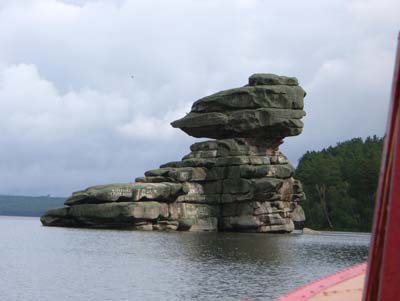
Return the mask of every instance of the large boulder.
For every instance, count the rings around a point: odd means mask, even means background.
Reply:
[[[173,201],[178,194],[182,193],[182,185],[179,183],[172,183],[166,182],[164,183],[135,183],[133,190],[133,201],[146,200],[156,200]]]
[[[107,228],[108,227],[125,227],[134,226],[138,223],[144,224],[142,223],[147,220],[146,224],[150,221],[154,221],[160,218],[165,218],[166,220],[169,216],[168,204],[150,201],[146,202],[120,202],[96,204],[82,204],[76,205],[66,208],[53,209],[46,212],[46,214],[41,217],[41,222],[47,226],[75,226]]]
[[[179,128],[188,134],[194,137],[200,138],[204,137],[218,139],[237,137],[264,138],[268,139],[273,138],[283,138],[289,136],[294,136],[298,135],[302,132],[303,126],[301,118],[305,116],[305,112],[301,110],[275,109],[262,108],[264,109],[246,110],[239,110],[230,112],[218,113],[220,112],[199,113],[191,112],[183,118],[172,123],[173,127]]]
[[[81,204],[94,204],[131,201],[150,200],[172,200],[181,193],[182,185],[178,183],[160,182],[162,183],[134,183],[114,184],[93,186],[81,191],[75,192],[65,201],[64,205],[71,206]]]
[[[205,204],[174,203],[169,205],[170,213],[170,219],[178,221],[180,230],[199,231],[216,231],[218,228],[218,218],[220,214],[218,206],[212,206]]]
[[[251,86],[264,85],[283,85],[294,86],[298,86],[298,82],[297,78],[293,77],[279,76],[274,74],[264,73],[261,73],[257,74],[253,74],[253,75],[249,77],[249,85]]]
[[[305,91],[297,84],[297,79],[267,74],[256,74],[250,77],[248,86],[219,92],[196,101],[193,105],[190,113],[184,117],[171,123],[173,127],[179,128],[188,134],[195,137],[205,137],[219,139],[244,137],[248,138],[281,139],[288,136],[295,136],[302,132],[303,124],[300,119],[306,114],[303,110]]]
[[[69,206],[87,203],[98,203],[115,202],[119,200],[125,200],[132,199],[133,195],[133,191],[134,183],[121,183],[119,184],[113,184],[93,186],[81,191],[75,192],[66,200],[64,204]]]
[[[306,220],[305,213],[303,209],[300,205],[296,205],[292,210],[290,214],[291,219],[295,222],[304,222]]]
[[[303,99],[306,92],[299,86],[275,85],[258,85],[256,86],[249,86],[222,91],[203,98],[194,103],[191,111],[196,113],[219,112],[223,112],[248,109],[259,109],[266,108],[285,109],[302,110],[304,106]]]

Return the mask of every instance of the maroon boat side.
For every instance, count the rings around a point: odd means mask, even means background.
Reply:
[[[400,32],[399,34],[397,51],[393,81],[390,108],[384,148],[382,158],[381,170],[376,202],[373,232],[371,243],[363,300],[365,301],[388,300],[400,300],[400,258],[399,254],[400,246],[400,123]]]

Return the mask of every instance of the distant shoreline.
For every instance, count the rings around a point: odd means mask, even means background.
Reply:
[[[317,230],[321,233],[320,234],[316,236],[330,235],[329,236],[351,235],[352,234],[369,236],[372,234],[369,232],[365,232],[345,231],[333,231]],[[0,214],[0,218],[8,217],[11,218],[13,217],[18,218],[35,218],[39,219],[41,215],[37,216],[19,215],[11,215],[3,214],[4,213]],[[296,229],[290,234],[302,234],[301,230]],[[223,233],[235,233],[235,232],[220,232]],[[237,232],[239,235],[240,233],[241,232]],[[269,234],[272,235],[277,235],[275,234]],[[250,233],[245,233],[248,234]]]
[[[35,217],[39,217],[44,214],[44,212],[52,208],[63,207],[65,202],[66,198],[62,197],[40,196],[28,196],[6,195],[0,195],[0,216],[20,216]]]
[[[1,212],[0,217],[33,217],[31,218],[35,217],[40,218],[41,215],[24,215],[12,214],[2,213]]]
[[[41,196],[37,197],[33,196],[26,196],[4,195],[0,195],[0,217],[27,217],[38,218],[44,214],[44,212],[50,209],[60,207],[64,207],[65,197],[59,197]],[[371,234],[368,232],[342,231],[318,230],[323,235],[342,235],[345,233],[353,233],[369,235]],[[294,234],[298,234],[302,230],[295,230]]]

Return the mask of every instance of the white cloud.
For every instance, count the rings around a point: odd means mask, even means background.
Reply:
[[[4,1],[0,2],[0,76],[0,193],[51,194],[67,195],[71,191],[93,184],[131,180],[145,171],[169,160],[178,160],[195,140],[168,125],[189,110],[192,102],[208,94],[224,89],[244,85],[249,75],[256,72],[268,72],[297,76],[307,91],[305,129],[301,136],[286,139],[282,148],[294,162],[307,150],[321,148],[342,139],[383,133],[390,87],[397,30],[400,26],[398,1],[282,1],[278,2],[252,1],[160,1],[88,1],[80,0],[58,1],[52,0]]]
[[[164,144],[170,139],[180,135],[178,131],[173,131],[167,121],[180,116],[178,112],[166,112],[163,118],[159,119],[136,110],[135,102],[117,95],[101,93],[87,88],[62,94],[53,84],[40,76],[35,65],[20,64],[0,68],[0,127],[2,131],[0,142],[3,146],[0,150],[1,163],[0,180],[3,190],[8,186],[12,191],[24,193],[26,188],[35,192],[50,191],[54,193],[66,193],[64,185],[73,185],[77,190],[82,177],[79,173],[86,175],[84,182],[94,184],[114,177],[120,180],[132,180],[141,173],[134,169],[131,174],[126,174],[129,169],[123,170],[126,166],[144,165],[135,161],[141,157],[140,152],[144,150],[135,144],[147,145],[149,143],[157,144],[156,140],[164,140]],[[130,155],[126,151],[127,145],[133,150]],[[106,175],[110,168],[115,175]],[[70,175],[71,179],[65,179],[66,175]],[[166,155],[160,154],[161,159]]]
[[[117,127],[117,131],[122,137],[129,138],[133,138],[144,139],[154,141],[160,140],[171,139],[177,134],[177,130],[170,126],[171,121],[178,119],[185,115],[185,110],[179,110],[172,112],[167,112],[161,119],[150,116],[146,116],[139,114],[131,121],[127,123]]]

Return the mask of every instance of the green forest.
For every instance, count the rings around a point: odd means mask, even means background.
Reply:
[[[302,156],[296,170],[296,178],[302,181],[307,199],[302,203],[307,219],[304,226],[311,228],[322,230],[353,231],[371,232],[376,192],[380,167],[383,138],[373,136],[365,139],[355,138],[324,149],[320,151],[309,151]]]

